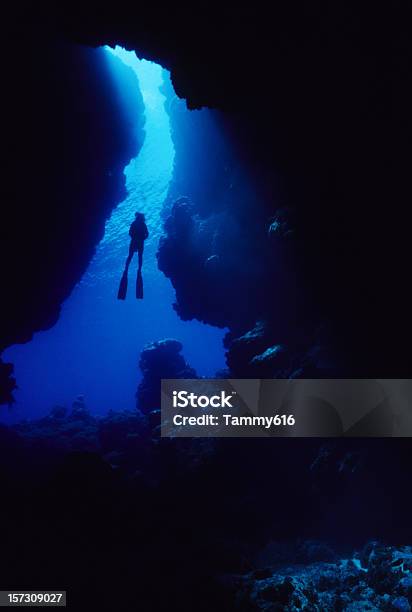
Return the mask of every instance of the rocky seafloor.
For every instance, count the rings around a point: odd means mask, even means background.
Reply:
[[[375,611],[386,611],[409,612],[412,608],[412,548],[408,546],[401,547],[385,546],[376,542],[371,542],[351,558],[339,558],[330,550],[327,554],[327,547],[314,543],[305,543],[303,549],[320,553],[321,557],[331,557],[326,561],[305,562],[302,551],[297,550],[295,562],[264,567],[233,579],[237,594],[236,598],[239,610],[252,610],[296,612],[300,611],[313,612],[332,611],[336,612]]]
[[[213,557],[219,550],[223,556],[216,560],[216,574],[212,579],[209,573],[205,581],[212,585],[218,600],[221,596],[226,610],[252,611],[319,612],[348,612],[363,611],[410,612],[412,608],[412,546],[393,546],[372,541],[361,548],[343,551],[341,545],[336,547],[321,541],[307,539],[264,542],[266,535],[261,535],[253,542],[255,535],[250,533],[250,525],[245,527],[245,541],[233,544],[233,537],[240,527],[223,528],[234,508],[226,513],[221,499],[221,532],[216,534],[216,524],[210,532],[217,536],[207,554]],[[161,490],[166,482],[168,491],[182,495],[182,481],[194,483],[208,491],[208,474],[216,474],[213,467],[216,453],[219,457],[219,445],[209,440],[160,440],[156,410],[147,415],[139,412],[112,412],[103,417],[91,416],[80,397],[74,402],[71,410],[56,408],[44,418],[1,429],[2,448],[5,453],[12,445],[24,457],[44,457],[39,466],[41,472],[46,462],[59,462],[66,456],[99,456],[108,469],[121,481],[140,490],[142,486],[153,491]],[[205,515],[193,520],[194,527],[210,519],[210,507],[204,506]],[[185,513],[186,501],[182,507],[182,518],[189,519]],[[191,498],[191,493],[186,491],[187,503]],[[260,500],[255,500],[257,512]],[[235,505],[243,502],[237,498]]]

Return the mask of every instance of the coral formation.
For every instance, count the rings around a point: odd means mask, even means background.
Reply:
[[[308,612],[350,612],[361,611],[410,612],[412,602],[412,583],[409,569],[412,558],[412,550],[411,546],[397,547],[386,546],[372,541],[359,555],[353,558],[328,560],[315,562],[310,560],[301,561],[298,554],[294,553],[294,563],[259,569],[234,580],[237,588],[238,610],[259,610],[293,612],[304,610]]]
[[[179,341],[172,339],[164,339],[159,341],[153,342],[146,346],[141,354],[139,365],[143,375],[143,379],[139,384],[136,396],[138,409],[145,414],[149,413],[160,408],[160,385],[161,379],[189,379],[198,378],[195,370],[188,365],[184,358],[180,353],[182,349],[182,345]]]

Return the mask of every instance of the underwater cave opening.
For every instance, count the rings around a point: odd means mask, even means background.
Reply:
[[[213,377],[216,371],[225,367],[222,339],[226,331],[195,321],[181,321],[173,307],[175,296],[171,282],[158,270],[156,253],[163,230],[162,211],[174,170],[174,147],[162,87],[164,81],[170,79],[169,73],[159,65],[137,58],[136,54],[117,47],[113,49],[105,47],[109,73],[118,91],[120,113],[122,100],[127,103],[128,92],[110,59],[114,55],[133,70],[143,98],[145,117],[145,137],[141,150],[125,169],[127,197],[115,207],[105,226],[105,232],[85,273],[62,306],[58,322],[49,330],[36,333],[31,341],[22,345],[14,345],[4,352],[4,360],[14,363],[18,388],[15,394],[16,402],[11,411],[2,411],[0,418],[6,423],[45,416],[55,406],[70,406],[77,396],[82,395],[91,414],[103,414],[110,410],[134,409],[136,389],[141,376],[138,364],[140,353],[147,343],[169,337],[177,338],[183,345],[183,355],[200,376]],[[127,255],[129,239],[128,230],[136,211],[144,212],[150,235],[145,244],[143,269],[145,299],[136,301],[133,288],[124,303],[115,298]],[[130,265],[129,280],[133,286],[138,263],[136,256]]]

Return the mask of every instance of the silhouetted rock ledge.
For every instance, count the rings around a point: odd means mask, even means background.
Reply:
[[[143,378],[138,387],[137,394],[137,407],[142,413],[147,414],[160,408],[160,383],[161,379],[172,379],[197,378],[197,374],[195,370],[189,366],[181,353],[183,347],[181,343],[174,339],[162,339],[162,340],[150,343],[145,347],[141,354],[139,365],[143,375]]]
[[[0,404],[13,404],[13,398],[12,394],[16,387],[15,379],[13,375],[14,371],[13,365],[9,363],[4,363],[0,358]]]
[[[104,232],[105,222],[115,206],[126,197],[124,167],[138,154],[144,139],[144,106],[136,75],[117,58],[110,56],[102,49],[93,49],[61,40],[30,25],[24,19],[10,27],[8,34],[12,42],[2,39],[5,49],[15,46],[14,55],[5,62],[3,76],[9,94],[2,99],[2,113],[5,118],[2,135],[3,204],[2,237],[0,244],[2,311],[0,323],[0,353],[8,346],[29,341],[35,331],[48,329],[57,322],[61,305],[85,271]],[[0,404],[12,401],[13,380],[6,377],[7,370],[0,364]],[[128,100],[119,104],[118,91],[110,75],[113,68],[129,90]],[[24,269],[24,280],[18,277]]]

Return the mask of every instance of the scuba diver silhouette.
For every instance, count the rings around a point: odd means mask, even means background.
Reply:
[[[143,281],[141,272],[143,261],[144,241],[148,238],[149,234],[147,226],[145,222],[145,215],[139,212],[135,212],[135,219],[132,223],[129,229],[130,243],[128,256],[126,260],[125,267],[119,286],[118,299],[123,300],[126,298],[128,282],[128,272],[130,264],[134,254],[138,253],[138,266],[136,286],[136,299],[143,299]]]

